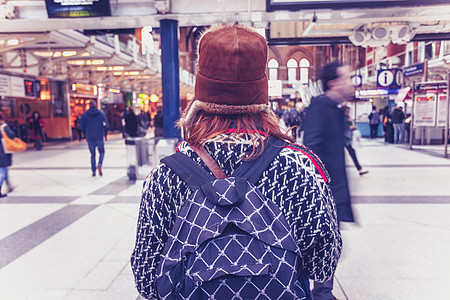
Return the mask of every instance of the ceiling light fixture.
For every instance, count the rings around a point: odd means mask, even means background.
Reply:
[[[10,46],[14,46],[19,44],[19,40],[17,39],[10,39],[7,41],[7,45]]]
[[[62,55],[65,57],[70,57],[75,55],[78,53],[75,51],[63,51]]]

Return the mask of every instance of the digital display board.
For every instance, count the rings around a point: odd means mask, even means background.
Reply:
[[[109,0],[45,0],[48,16],[50,18],[75,18],[92,17],[96,17],[111,16],[110,4]]]
[[[30,97],[35,97],[35,81],[33,80],[29,80],[25,79],[24,82],[25,92],[25,96]]]
[[[429,0],[425,1],[421,0],[266,0],[266,10],[270,12],[280,10],[285,10],[296,11],[304,9],[332,9],[355,8],[387,7],[398,6],[408,6],[441,4],[448,4],[448,0]]]

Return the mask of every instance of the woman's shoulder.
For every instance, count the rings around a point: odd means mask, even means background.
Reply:
[[[327,184],[330,180],[329,175],[324,165],[317,155],[307,147],[303,145],[295,143],[291,143],[286,145],[284,149],[280,152],[280,158],[289,159],[290,162],[295,164],[297,167],[305,169],[308,172],[310,172],[320,176]]]

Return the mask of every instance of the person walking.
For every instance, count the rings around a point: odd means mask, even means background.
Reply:
[[[128,112],[125,117],[125,130],[128,136],[131,137],[137,137],[138,124],[138,120],[136,115],[132,107],[129,107],[127,112]]]
[[[103,176],[102,166],[105,152],[104,145],[104,141],[105,131],[109,126],[107,119],[103,112],[96,108],[96,100],[90,100],[89,104],[90,108],[82,115],[80,122],[80,127],[84,134],[88,144],[89,149],[91,156],[91,164],[92,176],[96,176],[96,170],[100,176]],[[98,164],[96,164],[96,149],[98,150],[99,154]]]
[[[77,116],[76,117],[74,121],[74,125],[77,132],[78,137],[78,141],[81,141],[83,137],[83,132],[80,128],[80,122],[81,116],[79,115]]]
[[[7,191],[8,193],[13,191],[13,188],[9,181],[8,174],[8,167],[12,165],[12,153],[5,153],[5,149],[3,147],[3,143],[0,143],[0,197],[5,197],[8,195],[1,192],[1,189],[4,182],[7,186]],[[4,114],[0,110],[0,125],[1,133],[4,132],[8,137],[12,139],[16,137],[13,130],[9,127],[4,118]],[[3,139],[2,134],[0,134],[0,138]]]
[[[402,110],[402,107],[398,106],[399,107],[395,107],[391,115],[391,119],[393,124],[394,134],[394,143],[396,144],[401,143],[403,142],[404,130],[404,126],[403,122],[405,118],[405,116]]]
[[[167,291],[174,299],[179,297],[195,299],[231,299],[277,299],[282,291],[286,298],[294,299],[304,286],[309,291],[309,283],[307,279],[301,283],[289,273],[304,271],[311,280],[325,281],[333,275],[341,250],[341,239],[331,194],[327,183],[329,178],[323,166],[314,154],[305,147],[292,143],[293,138],[280,131],[277,118],[268,104],[268,81],[265,73],[268,49],[266,40],[252,28],[237,26],[219,26],[207,30],[199,40],[199,58],[195,89],[195,97],[178,123],[185,140],[178,145],[176,154],[162,160],[146,178],[142,192],[135,247],[132,254],[131,263],[137,288],[144,298],[155,299],[163,296],[163,291]],[[240,170],[254,175],[254,189],[260,191],[265,203],[280,211],[278,215],[280,219],[286,219],[286,228],[303,261],[299,266],[290,268],[285,274],[297,283],[295,289],[283,284],[273,287],[271,279],[280,275],[278,269],[270,264],[264,266],[264,257],[257,254],[266,249],[267,257],[271,256],[271,246],[256,249],[253,245],[260,242],[259,238],[253,236],[252,245],[242,244],[240,240],[255,228],[268,235],[272,234],[273,218],[266,215],[266,210],[253,208],[246,196],[231,206],[213,203],[215,193],[210,194],[207,185],[200,189],[192,188],[191,184],[197,176],[206,176],[226,185],[236,179],[236,188],[230,187],[232,191],[238,191]],[[219,222],[213,228],[223,230],[219,238],[212,238],[218,243],[211,250],[218,251],[219,256],[198,252],[203,248],[191,249],[183,234],[178,234],[179,222],[205,223],[205,225],[180,228],[192,229],[194,239],[208,233],[205,222]],[[175,157],[182,158],[187,162],[180,167],[190,165],[202,171],[178,173],[173,170]],[[177,265],[170,271],[180,275],[173,281],[165,280],[168,273],[163,271],[168,264]],[[197,206],[191,206],[193,194],[206,199],[204,205],[198,206],[198,213],[193,211]],[[243,216],[249,226],[245,228],[238,223],[230,223],[238,215]],[[231,212],[228,219],[215,214],[222,213],[224,209],[242,213],[235,215]],[[271,226],[255,227],[257,219],[266,221]],[[205,266],[202,274],[191,271],[196,267]],[[222,193],[219,202],[234,196]],[[246,166],[262,168],[261,173],[253,171]],[[260,261],[259,265],[245,265],[250,261]],[[267,164],[257,164],[270,156]],[[208,276],[207,280],[201,280],[197,276]],[[168,254],[171,249],[176,250],[173,256]],[[212,245],[207,239],[202,245]],[[279,263],[279,257],[274,259],[273,264]],[[284,240],[278,246],[282,251]],[[188,251],[180,257],[181,250]],[[172,283],[172,289],[164,289]],[[226,241],[226,247],[219,239]],[[255,272],[262,266],[261,272]],[[199,212],[199,217],[192,220]],[[262,219],[252,217],[259,215]]]
[[[45,124],[39,112],[38,111],[34,111],[29,119],[28,123],[28,127],[30,131],[30,139],[33,140],[35,149],[39,151],[43,148],[42,139],[43,141],[43,132],[45,125]]]
[[[372,110],[368,117],[369,117],[370,133],[370,138],[376,138],[378,135],[378,129],[380,121],[380,117],[379,113],[376,108],[377,107],[373,105],[372,108]]]
[[[342,109],[344,113],[345,121],[344,135],[345,147],[347,150],[354,164],[358,171],[361,176],[368,173],[369,171],[362,168],[357,158],[355,149],[352,146],[353,135],[353,131],[357,129],[356,128],[353,124],[353,123],[349,114],[350,110],[351,109],[347,106],[343,106]]]
[[[382,122],[384,133],[385,143],[393,143],[394,141],[394,132],[391,117],[391,115],[389,111],[389,106],[385,106],[385,107],[382,112]]]
[[[158,105],[157,108],[157,112],[155,116],[153,122],[154,120],[155,136],[156,137],[162,137],[164,136],[163,117],[162,105]]]
[[[303,143],[315,153],[324,164],[326,169],[329,173],[331,180],[330,186],[337,209],[337,217],[339,222],[354,222],[354,218],[351,203],[346,171],[344,147],[345,147],[344,134],[345,117],[343,111],[337,106],[352,97],[353,87],[350,78],[350,67],[337,62],[331,62],[324,67],[322,77],[325,94],[312,99],[309,107],[306,113],[303,125],[304,131]],[[332,293],[333,287],[333,278],[323,282],[315,281],[312,292],[314,300],[328,300],[335,299]]]

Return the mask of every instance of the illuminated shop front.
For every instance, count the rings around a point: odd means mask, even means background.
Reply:
[[[97,86],[89,84],[78,83],[74,83],[71,87],[70,102],[70,123],[72,128],[76,127],[75,126],[75,120],[82,115],[85,111],[89,109],[89,102],[92,100],[97,100],[98,91]]]

